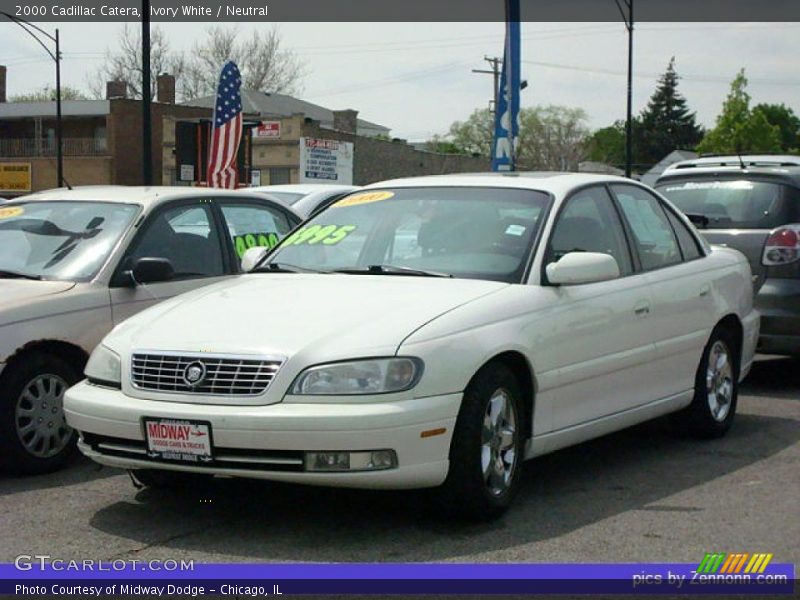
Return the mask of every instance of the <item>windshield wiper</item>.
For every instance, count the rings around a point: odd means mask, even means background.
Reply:
[[[365,268],[347,268],[337,269],[332,272],[339,273],[361,275],[388,275],[411,276],[438,277],[453,278],[452,274],[423,270],[415,269],[407,267],[390,265],[370,265]]]
[[[40,275],[29,274],[20,272],[4,270],[0,269],[0,278],[13,278],[35,280],[40,281],[44,278]]]
[[[261,272],[290,273],[320,273],[323,271],[319,271],[285,263],[272,262],[266,263],[251,271],[252,273]]]

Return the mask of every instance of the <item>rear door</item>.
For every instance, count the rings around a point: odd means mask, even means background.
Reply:
[[[649,325],[655,349],[651,386],[657,397],[664,398],[690,391],[693,387],[696,370],[712,327],[714,318],[711,280],[714,274],[709,267],[701,246],[681,218],[676,215],[656,196],[642,187],[629,184],[612,184],[611,188],[634,241],[635,252],[652,291],[653,301]]]

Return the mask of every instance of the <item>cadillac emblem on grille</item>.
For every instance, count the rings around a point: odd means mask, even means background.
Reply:
[[[183,376],[184,382],[191,387],[195,387],[203,383],[207,374],[207,370],[205,364],[199,361],[191,363],[185,368]]]

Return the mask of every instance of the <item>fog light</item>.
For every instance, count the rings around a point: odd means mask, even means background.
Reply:
[[[323,471],[332,472],[355,471],[367,471],[391,469],[397,466],[396,453],[392,450],[376,450],[372,451],[346,452],[306,452],[305,457],[305,467],[307,471]]]
[[[348,452],[310,452],[306,454],[306,469],[310,471],[346,471],[350,469],[350,456]]]

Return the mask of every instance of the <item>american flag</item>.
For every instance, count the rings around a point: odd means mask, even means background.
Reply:
[[[237,161],[237,155],[242,135],[242,104],[240,92],[241,84],[241,76],[237,65],[232,61],[228,61],[223,67],[218,86],[208,158],[207,181],[209,187],[235,189],[238,182]]]

